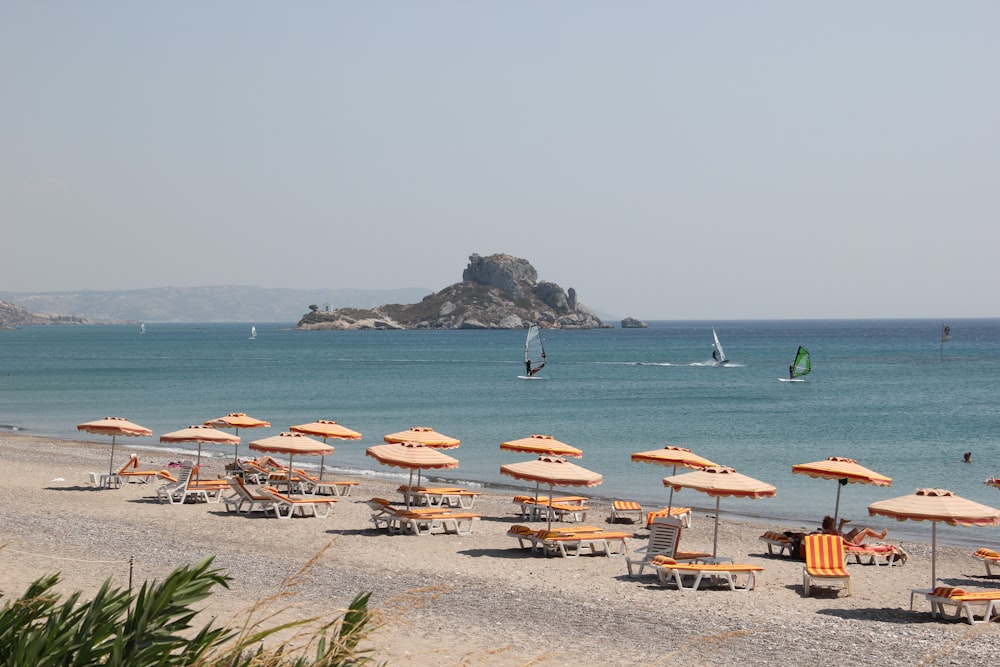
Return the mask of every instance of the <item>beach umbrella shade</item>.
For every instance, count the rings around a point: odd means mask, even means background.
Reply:
[[[936,588],[936,529],[939,522],[954,526],[997,526],[1000,521],[1000,510],[957,496],[949,490],[926,488],[917,490],[912,494],[870,504],[868,508],[870,516],[882,516],[896,519],[898,521],[930,521],[932,526],[932,553],[931,588]]]
[[[203,424],[217,428],[233,428],[237,436],[240,428],[248,429],[253,428],[270,428],[272,423],[255,418],[243,413],[234,412],[213,420],[207,421]],[[234,451],[234,463],[238,464],[238,446]]]
[[[291,473],[293,465],[293,459],[295,455],[325,456],[334,453],[334,447],[314,439],[303,433],[291,432],[282,432],[277,435],[250,442],[248,447],[252,450],[266,453],[285,454],[289,456],[287,487],[291,491]]]
[[[858,464],[856,460],[843,457],[830,457],[825,460],[809,463],[793,465],[792,472],[796,474],[804,474],[814,478],[833,480],[838,480],[834,517],[835,526],[839,513],[839,506],[841,487],[849,483],[861,483],[889,487],[892,483],[892,479]]]
[[[663,466],[672,467],[672,474],[676,475],[678,466],[696,470],[719,465],[694,453],[689,449],[676,446],[668,445],[662,448],[644,452],[634,453],[630,456],[632,461]],[[672,508],[673,489],[671,486],[668,503],[668,510]]]
[[[289,430],[291,432],[301,433],[322,438],[324,443],[330,438],[345,440],[361,440],[362,434],[347,428],[335,421],[329,420],[318,420],[310,423],[291,426]],[[325,465],[325,455],[321,455],[321,459],[319,479],[322,482]]]
[[[582,450],[562,442],[549,435],[534,434],[528,437],[503,442],[499,445],[501,450],[536,455],[547,455],[561,457],[580,458],[583,454]]]
[[[412,486],[413,470],[417,471],[418,478],[416,486],[420,486],[420,477],[423,470],[436,469],[453,469],[458,467],[459,461],[435,448],[416,442],[404,442],[370,446],[366,451],[366,455],[374,458],[382,464],[407,469],[409,473],[408,486]],[[407,494],[407,506],[409,506],[409,494]]]
[[[600,485],[603,481],[602,475],[572,463],[561,457],[547,456],[541,456],[534,460],[502,465],[499,472],[519,480],[535,482],[537,499],[538,485],[546,483],[549,487],[549,497],[548,528],[551,529],[551,523],[552,513],[551,509],[553,488],[558,486],[589,487]]]
[[[722,466],[713,466],[692,472],[663,478],[663,485],[679,490],[686,488],[697,490],[716,499],[715,521],[713,543],[713,558],[717,556],[717,549],[720,499],[725,497],[749,498],[754,499],[775,497],[777,488],[769,484],[739,473],[735,469]]]
[[[383,439],[387,443],[393,444],[404,443],[419,443],[429,447],[440,449],[448,449],[460,446],[460,440],[440,433],[429,427],[413,427],[407,430],[395,433],[385,435]]]
[[[208,425],[191,425],[189,427],[161,435],[159,439],[161,443],[175,444],[180,443],[198,443],[197,466],[200,466],[201,449],[203,444],[223,444],[234,445],[234,449],[239,446],[240,440],[239,436],[227,433]]]
[[[110,435],[112,439],[111,455],[109,465],[109,475],[114,474],[114,453],[117,436],[128,436],[135,437],[152,435],[152,431],[145,427],[133,423],[122,417],[106,417],[99,420],[78,424],[77,429],[84,432],[103,435]]]

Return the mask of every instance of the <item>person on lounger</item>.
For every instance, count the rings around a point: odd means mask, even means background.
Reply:
[[[884,540],[889,530],[885,529],[880,533],[868,527],[860,528],[854,528],[845,533],[843,532],[844,526],[851,520],[842,518],[839,525],[835,525],[835,521],[833,517],[829,516],[825,516],[822,521],[822,533],[839,535],[847,542],[857,545],[861,545],[866,537],[876,538]]]

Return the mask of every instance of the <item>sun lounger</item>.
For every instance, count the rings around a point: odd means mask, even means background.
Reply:
[[[526,548],[537,551],[541,549],[540,536],[548,531],[538,529],[523,525],[514,525],[507,531],[507,535],[518,539],[520,548]],[[585,525],[580,526],[560,527],[556,532],[568,535],[573,534],[596,533],[602,532],[602,529],[595,526]]]
[[[295,498],[280,493],[275,487],[263,486],[258,489],[258,495],[268,499],[272,502],[271,509],[278,518],[290,518],[296,515],[301,516],[328,517],[331,506],[338,500],[331,498]]]
[[[803,570],[803,583],[804,595],[810,595],[810,588],[814,583],[824,586],[840,582],[846,589],[849,597],[851,593],[851,575],[846,569],[845,542],[839,535],[823,534],[806,535],[804,540],[806,559],[806,564]]]
[[[476,499],[482,494],[459,487],[410,487],[403,485],[398,489],[403,495],[404,501],[411,505],[424,505],[432,507],[450,507],[468,509],[473,507]]]
[[[579,557],[586,549],[592,555],[610,556],[627,554],[627,539],[632,537],[632,533],[597,530],[593,531],[569,531],[557,530],[543,530],[536,532],[536,550],[548,556],[558,555],[564,558],[571,557]]]
[[[967,592],[960,588],[941,586],[925,594],[927,599],[930,603],[932,616],[945,618],[958,619],[964,614],[969,624],[976,624],[989,622],[996,616],[1000,615],[1000,590]],[[983,611],[978,620],[974,612],[973,606],[983,606]],[[954,607],[953,611],[950,615],[945,611],[944,607]]]
[[[157,496],[160,500],[174,504],[182,504],[190,499],[208,502],[212,499],[218,500],[221,491],[214,495],[210,494],[208,490],[203,488],[192,488],[191,482],[194,466],[192,461],[184,461],[178,473],[176,481],[169,481],[157,489]]]
[[[768,552],[771,556],[775,554],[775,549],[777,549],[777,555],[782,555],[793,556],[793,549],[795,544],[788,536],[781,532],[773,531],[766,531],[759,539],[767,544]]]
[[[128,462],[115,474],[120,478],[126,481],[134,481],[140,483],[147,483],[160,476],[162,471],[158,470],[139,470],[139,460],[136,454],[131,454]]]
[[[987,576],[992,576],[992,567],[996,566],[1000,566],[1000,553],[986,548],[981,548],[974,553],[974,557],[984,563],[987,572]]]
[[[648,527],[655,518],[675,518],[680,520],[685,528],[690,528],[692,519],[691,507],[673,507],[647,512],[646,517],[646,523]]]
[[[370,519],[377,529],[384,528],[391,533],[425,535],[437,532],[461,535],[468,535],[473,532],[474,522],[481,520],[481,515],[464,512],[456,512],[449,509],[435,508],[401,508],[392,506],[386,499],[374,498],[366,502],[373,511]]]
[[[318,477],[307,474],[304,470],[296,469],[291,472],[291,480],[295,488],[302,493],[316,495],[330,495],[343,497],[349,496],[352,488],[360,483],[352,480],[347,481],[335,480],[320,480]]]
[[[853,557],[857,564],[862,564],[862,559],[866,559],[869,565],[904,565],[909,555],[899,546],[888,544],[869,544],[857,545],[845,541],[845,551],[847,562]]]
[[[626,558],[629,577],[641,576],[646,566],[650,566],[653,558],[659,556],[669,557],[676,562],[691,562],[711,557],[711,553],[703,552],[682,552],[677,550],[682,530],[682,524],[679,520],[665,517],[657,517],[650,526],[650,536],[646,546],[634,550],[633,555]]]
[[[269,496],[257,493],[246,486],[242,479],[236,476],[227,479],[228,485],[235,493],[231,496],[222,499],[228,511],[252,513],[256,510],[266,512],[272,509],[274,502]]]
[[[645,517],[645,513],[640,503],[634,501],[618,500],[614,500],[612,504],[610,519],[612,524],[622,518],[629,518],[633,514],[637,515],[637,523],[644,524]]]
[[[519,495],[513,497],[513,502],[520,506],[520,517],[531,520],[537,520],[546,518],[548,505],[550,500],[548,496],[539,496],[537,499],[532,496]],[[551,498],[552,503],[558,505],[579,506],[589,500],[587,497],[579,496],[562,496]]]
[[[755,587],[756,579],[756,573],[763,571],[763,567],[750,564],[714,564],[680,563],[673,559],[665,556],[655,556],[650,564],[656,568],[659,580],[665,586],[674,583],[679,590],[697,590],[704,579],[716,580],[720,579],[725,581],[730,590],[751,590]],[[737,587],[737,579],[738,575],[745,575],[747,579],[743,587]],[[694,576],[692,584],[686,588],[683,584],[684,576]]]

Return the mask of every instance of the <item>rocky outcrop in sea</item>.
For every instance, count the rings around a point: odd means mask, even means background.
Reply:
[[[85,324],[86,320],[80,317],[65,315],[58,315],[39,313],[35,313],[15,304],[0,300],[0,329],[7,329],[28,326],[66,324]]]
[[[326,312],[314,309],[299,321],[298,328],[351,330],[368,329],[519,329],[534,324],[547,328],[579,329],[608,328],[591,310],[579,302],[575,289],[565,290],[557,284],[538,280],[537,270],[526,260],[505,254],[483,256],[472,254],[462,276],[462,280],[426,297],[416,304],[390,304],[371,309],[344,308]]]

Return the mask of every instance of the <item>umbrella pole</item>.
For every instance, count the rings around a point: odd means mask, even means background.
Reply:
[[[672,499],[674,491],[673,486],[669,486],[670,489],[668,503],[668,518],[671,514],[672,506]],[[677,466],[674,464],[673,469],[672,476],[676,475]]]
[[[549,497],[548,501],[547,522],[547,530],[551,531],[552,514],[553,514],[552,508],[553,498],[553,487],[550,483],[549,488]]]
[[[289,464],[288,471],[286,477],[286,492],[291,496],[292,488],[292,472],[293,454],[290,453],[289,458]]]
[[[836,523],[838,518],[839,512],[839,503],[841,492],[841,485],[838,479],[837,488],[837,493],[835,506],[834,521],[834,528],[836,528]]]
[[[116,436],[114,433],[112,436],[112,440],[111,459],[109,463],[109,476],[114,474],[113,468],[114,462],[114,456]]]
[[[200,476],[200,463],[202,443],[200,441],[198,444],[198,451],[194,475],[196,478]]]
[[[323,481],[323,474],[325,466],[325,455],[321,455],[321,466],[319,476],[319,481]]]
[[[936,528],[937,522],[933,520],[932,525],[932,576],[931,589],[936,588]]]
[[[720,498],[718,495],[716,498],[715,525],[714,527],[713,548],[713,558],[717,557],[717,541],[718,537],[719,517]]]

